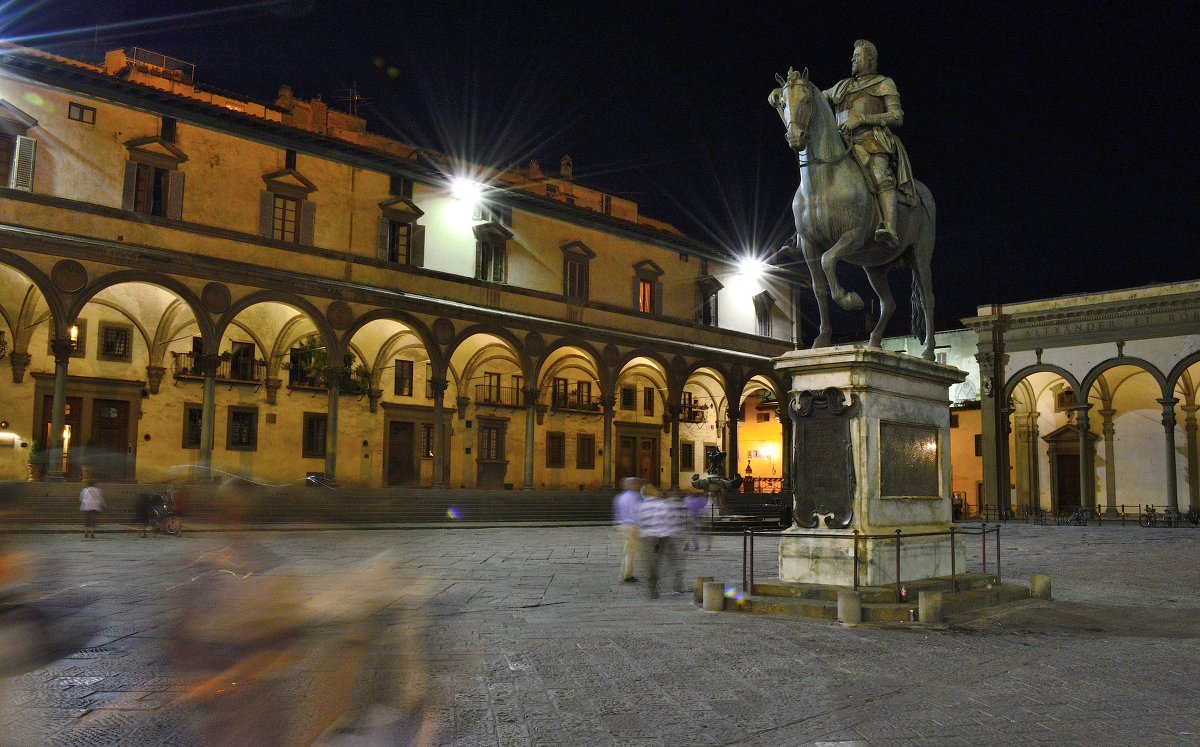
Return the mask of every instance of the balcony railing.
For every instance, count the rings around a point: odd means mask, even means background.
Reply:
[[[700,405],[685,405],[681,407],[679,418],[679,422],[698,423],[703,423],[705,419],[705,412],[708,406]]]
[[[514,387],[503,387],[480,384],[475,387],[475,404],[498,405],[517,407],[525,406],[526,398],[524,390]]]
[[[266,361],[246,358],[221,358],[216,371],[216,379],[225,381],[251,383],[261,383],[266,377]],[[203,378],[203,370],[200,364],[200,356],[194,353],[185,353],[173,352],[173,374],[176,379]]]
[[[583,395],[576,392],[553,392],[551,400],[551,407],[555,410],[560,410],[584,412],[600,412],[602,408],[600,397]]]

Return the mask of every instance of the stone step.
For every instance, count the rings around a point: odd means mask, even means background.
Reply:
[[[993,577],[975,573],[973,578],[959,578],[959,591],[951,593],[947,579],[931,579],[907,583],[911,595],[907,603],[894,604],[894,587],[887,591],[878,587],[860,589],[863,599],[862,610],[864,622],[909,622],[918,606],[919,592],[912,592],[913,586],[919,586],[921,591],[935,589],[943,592],[943,617],[958,615],[1029,598],[1029,588],[1011,584],[996,584]],[[837,620],[837,592],[845,589],[838,587],[820,587],[806,584],[804,589],[790,588],[786,594],[768,594],[760,592],[777,590],[774,583],[756,584],[754,588],[755,593],[728,600],[726,609],[734,612],[833,620]],[[945,588],[937,588],[945,581]]]
[[[836,604],[837,593],[845,589],[841,587],[769,580],[755,582],[752,590],[754,595],[815,599],[819,599]],[[994,582],[995,578],[992,574],[970,573],[963,573],[956,576],[953,583],[949,577],[916,580],[903,582],[913,603],[919,598],[920,591],[940,591],[948,593],[955,589],[962,591],[984,587]],[[864,603],[895,603],[896,587],[890,584],[881,586],[860,587],[859,592]]]

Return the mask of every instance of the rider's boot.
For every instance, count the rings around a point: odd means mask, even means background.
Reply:
[[[898,236],[895,230],[896,222],[897,199],[896,188],[892,188],[881,190],[879,197],[880,206],[883,219],[874,234],[875,241],[891,249],[896,248],[899,244]]]

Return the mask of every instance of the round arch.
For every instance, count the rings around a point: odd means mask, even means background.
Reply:
[[[1160,388],[1163,398],[1170,398],[1170,391],[1167,387],[1167,378],[1152,364],[1140,358],[1122,356],[1104,361],[1092,368],[1082,381],[1083,386],[1079,391],[1090,392],[1092,386],[1105,372],[1121,366],[1129,366],[1141,369],[1152,376]]]
[[[132,270],[110,272],[91,283],[73,299],[67,311],[69,318],[73,320],[80,314],[85,306],[93,300],[95,296],[104,290],[126,283],[140,283],[155,286],[172,293],[188,306],[194,317],[202,335],[207,339],[215,333],[209,314],[203,312],[199,300],[190,288],[172,277],[156,273]],[[65,329],[57,333],[64,333]]]
[[[348,345],[355,335],[368,324],[375,321],[394,321],[406,326],[410,332],[420,340],[435,367],[440,363],[441,349],[433,340],[428,326],[421,320],[415,316],[405,311],[392,309],[375,309],[360,316],[344,331],[340,342],[344,345]]]
[[[8,251],[0,249],[0,262],[23,274],[40,292],[53,318],[59,323],[67,317],[68,311],[62,297],[48,277],[35,265],[23,258]]]
[[[323,314],[309,301],[298,295],[268,291],[255,291],[235,302],[219,319],[213,330],[213,345],[218,342],[237,316],[250,307],[262,303],[277,303],[291,307],[309,317],[322,339],[331,360],[339,360],[343,350],[340,346],[341,341]]]
[[[1166,377],[1166,386],[1165,391],[1173,393],[1180,379],[1187,370],[1192,366],[1200,362],[1200,351],[1196,351],[1185,357],[1174,366]]]
[[[1027,377],[1037,373],[1051,373],[1065,379],[1077,395],[1084,391],[1079,382],[1070,372],[1063,368],[1052,364],[1035,364],[1021,369],[1007,378],[1004,387],[1002,402],[1007,403],[1012,396],[1017,385]]]

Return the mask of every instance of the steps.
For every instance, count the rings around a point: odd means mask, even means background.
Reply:
[[[943,616],[947,617],[993,606],[1029,598],[1029,589],[1018,585],[995,583],[994,575],[977,573],[956,575],[953,585],[949,577],[904,582],[910,601],[895,603],[896,590],[894,585],[859,588],[864,622],[910,622],[910,611],[917,609],[920,591],[940,591],[943,595]],[[837,592],[848,590],[843,587],[773,581],[754,583],[752,593],[728,601],[727,610],[745,613],[837,620]]]

